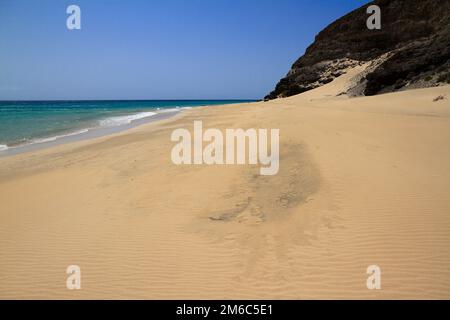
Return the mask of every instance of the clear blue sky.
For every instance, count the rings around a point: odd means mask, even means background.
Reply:
[[[219,99],[261,98],[268,93],[313,40],[317,33],[335,19],[368,2],[367,0],[148,0],[41,0],[37,1],[15,0],[0,0],[0,100],[105,99]],[[71,3],[81,7],[81,30],[67,30],[66,25],[66,9]]]

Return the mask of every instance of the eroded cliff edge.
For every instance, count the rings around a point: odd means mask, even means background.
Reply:
[[[435,86],[450,82],[450,0],[375,0],[355,10],[332,23],[317,35],[313,44],[308,47],[304,55],[295,62],[286,76],[280,80],[276,87],[265,99],[272,99],[294,95],[316,88],[331,81],[340,75],[350,66],[362,63],[373,62],[367,73],[362,77],[356,87],[346,93],[350,95],[370,95],[408,89]],[[369,30],[365,24],[369,15],[366,11],[367,6],[377,4],[381,9],[381,30]]]

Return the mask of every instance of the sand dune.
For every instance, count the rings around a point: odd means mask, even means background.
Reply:
[[[0,298],[144,298],[215,299],[247,298],[340,299],[450,298],[450,86],[359,98],[336,97],[361,70],[355,69],[325,86],[297,96],[267,102],[187,110],[173,118],[135,128],[119,134],[0,159]],[[224,128],[280,128],[280,172],[274,176],[258,176],[258,166],[175,166],[170,159],[170,132],[178,127],[191,128],[194,120],[202,120],[205,127]],[[82,290],[66,290],[66,267],[72,264],[80,265],[82,272]],[[374,263],[382,270],[382,290],[368,290],[366,286],[366,268]],[[446,99],[432,102],[437,95],[446,95]]]

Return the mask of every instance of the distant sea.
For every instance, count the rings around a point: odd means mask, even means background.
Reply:
[[[225,104],[248,102],[253,100],[163,100],[133,101],[127,100],[125,101],[0,101],[0,152],[32,144],[38,144],[78,135],[103,127],[118,128],[141,122],[145,119],[150,119],[164,113],[176,113],[184,109],[202,106],[211,106]]]

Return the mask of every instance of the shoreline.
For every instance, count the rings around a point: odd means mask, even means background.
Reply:
[[[156,122],[170,118],[188,110],[179,108],[181,109],[168,112],[161,112],[149,117],[135,120],[127,124],[107,127],[97,127],[81,129],[72,133],[70,132],[64,135],[42,139],[44,140],[49,139],[49,141],[35,142],[11,147],[7,147],[7,149],[0,150],[0,158],[41,150],[61,145],[69,144],[74,142],[90,140],[101,137],[108,136],[135,128],[149,123]]]
[[[89,126],[89,124],[61,132],[52,136],[36,137],[25,143],[7,145],[0,144],[0,158],[42,149],[73,142],[87,140],[120,132],[125,131],[140,125],[153,122],[158,121],[174,116],[179,113],[193,108],[206,107],[211,107],[230,104],[248,103],[255,102],[250,100],[239,100],[143,100],[141,101],[154,104],[164,102],[170,104],[165,106],[161,105],[157,105],[129,113],[101,118],[97,119],[98,124]],[[128,102],[136,103],[142,100],[112,100],[113,104]],[[92,102],[85,100],[79,101],[49,101],[49,103],[71,102],[75,103]],[[41,103],[47,101],[11,101],[21,103]],[[96,100],[93,102],[107,102],[104,100]],[[6,103],[9,101],[2,101]],[[211,104],[204,104],[208,102]]]

